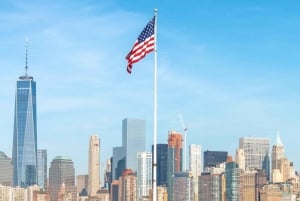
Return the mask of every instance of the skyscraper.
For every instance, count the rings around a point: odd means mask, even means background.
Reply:
[[[152,185],[152,153],[150,152],[138,152],[137,155],[138,166],[137,175],[137,199],[140,200],[149,195],[149,190],[151,189]]]
[[[44,189],[47,185],[47,150],[43,149],[39,150],[37,150],[37,183],[39,187]]]
[[[58,201],[58,193],[60,190],[63,183],[65,186],[66,191],[71,193],[72,195],[72,201],[77,201],[77,189],[75,186],[75,171],[74,167],[73,162],[70,158],[63,156],[56,156],[52,161],[49,170],[49,182],[48,191],[50,194],[50,200],[53,201]]]
[[[170,201],[174,198],[173,197],[169,195],[173,195],[173,182],[174,174],[177,172],[181,172],[182,170],[182,160],[183,156],[182,147],[182,141],[183,139],[181,134],[174,131],[169,131],[168,138],[168,162],[167,166],[168,168],[167,175],[168,195],[168,200]]]
[[[238,167],[238,164],[232,161],[230,161],[226,163],[226,171],[225,175],[226,181],[226,201],[239,201],[240,199],[240,185],[241,187],[240,180],[241,171]]]
[[[122,145],[125,149],[126,165],[126,169],[132,169],[133,173],[137,171],[137,162],[136,157],[138,152],[142,152],[145,151],[145,120],[137,119],[131,119],[127,118],[123,120],[122,125]]]
[[[27,47],[26,50],[26,59],[25,74],[24,76],[20,76],[17,82],[15,101],[14,126],[12,158],[13,162],[13,185],[16,186],[26,187],[37,183],[37,126],[36,103],[36,83],[33,79],[33,77],[27,75]]]
[[[206,150],[208,151],[204,151],[204,170],[207,167],[215,167],[219,164],[225,162],[226,162],[228,154],[226,151],[212,151]]]
[[[122,173],[122,172],[125,168],[125,149],[122,145],[122,147],[113,147],[113,151],[112,168],[112,180],[118,180]]]
[[[89,148],[89,170],[88,189],[88,195],[91,196],[95,196],[100,188],[100,155],[99,157],[100,149],[100,139],[95,135],[94,135],[90,137]]]
[[[284,146],[280,138],[279,134],[278,132],[275,143],[272,147],[272,172],[275,169],[280,169],[280,159],[284,158],[285,157],[284,150]]]
[[[194,194],[195,200],[198,200],[198,178],[201,174],[201,158],[202,160],[201,153],[201,145],[191,144],[189,148],[189,169],[193,178]]]
[[[157,157],[157,186],[167,186],[167,171],[168,153],[168,144],[157,144],[156,149],[157,147],[157,153],[156,151]],[[152,156],[154,152],[154,147],[152,144]]]
[[[8,158],[4,152],[0,151],[0,185],[7,186],[11,186],[12,184],[12,171],[13,167],[12,166],[12,162],[10,158]]]
[[[136,193],[137,188],[136,184],[136,176],[134,172],[130,169],[125,169],[125,171],[124,169],[120,178],[119,176],[118,196],[119,196],[118,200],[121,201],[135,201],[137,200]]]
[[[269,139],[265,138],[264,138],[244,137],[239,139],[239,149],[244,149],[245,159],[245,168],[254,169],[263,169],[263,162],[265,158],[265,156],[269,154]]]

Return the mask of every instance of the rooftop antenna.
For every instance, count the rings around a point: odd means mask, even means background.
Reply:
[[[25,60],[26,58],[25,63],[25,76],[27,76],[28,66],[28,45],[29,39],[27,38],[25,39],[26,43],[26,56]]]

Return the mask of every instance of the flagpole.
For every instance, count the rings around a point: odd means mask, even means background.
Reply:
[[[155,18],[154,29],[154,35],[155,33],[154,42],[154,137],[153,160],[153,201],[156,201],[157,199],[157,183],[156,179],[157,169],[157,128],[157,42],[156,44],[157,38],[157,15],[158,9],[154,9]]]

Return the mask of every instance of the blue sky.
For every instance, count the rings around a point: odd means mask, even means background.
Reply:
[[[48,163],[57,155],[69,156],[75,162],[76,174],[87,174],[88,144],[90,135],[98,134],[101,139],[101,159],[103,163],[112,155],[112,147],[121,145],[121,125],[124,118],[141,118],[147,121],[147,150],[153,141],[153,52],[134,65],[132,75],[127,74],[125,57],[139,34],[153,15],[154,8],[158,8],[158,142],[166,144],[168,130],[183,131],[177,113],[181,113],[188,128],[187,144],[200,144],[204,150],[223,150],[233,154],[238,145],[238,138],[248,136],[269,138],[272,146],[278,130],[286,150],[286,155],[295,165],[296,170],[300,170],[299,147],[298,137],[300,130],[300,84],[299,80],[300,74],[299,54],[300,50],[300,1],[217,1],[211,0],[179,2],[163,0],[146,1],[142,0],[125,1],[121,0],[99,1],[10,1],[2,0],[0,10],[0,78],[2,85],[0,92],[0,149],[10,156],[12,148],[15,87],[17,78],[24,74],[25,58],[25,39],[29,37],[29,73],[37,81],[38,139],[38,148],[48,150]]]

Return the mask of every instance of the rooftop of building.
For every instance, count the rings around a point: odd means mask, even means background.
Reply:
[[[6,154],[2,151],[0,151],[0,158],[8,158]]]

